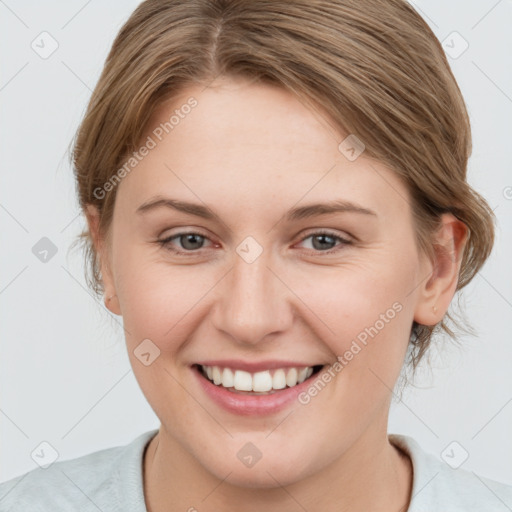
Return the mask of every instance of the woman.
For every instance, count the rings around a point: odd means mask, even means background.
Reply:
[[[464,102],[438,41],[418,14],[403,0],[328,1],[148,0],[138,7],[117,36],[76,138],[74,160],[79,198],[89,226],[83,236],[90,265],[90,283],[112,313],[122,316],[130,362],[142,391],[161,422],[160,429],[142,434],[127,447],[116,447],[31,472],[1,485],[0,510],[128,510],[137,512],[236,510],[418,511],[505,510],[512,508],[512,488],[437,461],[409,437],[386,434],[392,390],[404,364],[417,366],[437,329],[450,330],[445,322],[453,295],[471,281],[490,253],[493,241],[492,210],[465,180],[471,146],[470,127]]]

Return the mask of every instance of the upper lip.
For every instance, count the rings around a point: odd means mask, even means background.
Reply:
[[[314,364],[295,361],[270,360],[255,362],[254,361],[250,362],[239,360],[230,359],[230,360],[222,359],[224,360],[206,360],[195,363],[198,365],[205,366],[216,366],[220,367],[246,371],[250,373],[255,373],[261,371],[282,368],[290,368],[294,367],[298,368],[318,366],[319,365],[323,366],[323,363],[316,363]]]

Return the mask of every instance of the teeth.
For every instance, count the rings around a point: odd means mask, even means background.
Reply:
[[[233,387],[234,385],[234,375],[230,368],[224,368],[222,375],[222,382],[221,382],[224,387]]]
[[[258,372],[254,374],[252,378],[253,380],[252,386],[254,391],[261,392],[270,391],[273,386],[273,379],[269,371],[261,371],[263,372]]]
[[[309,369],[309,368],[305,367],[307,368],[303,368],[298,371],[297,381],[298,383],[302,383],[307,377],[307,373]]]
[[[252,374],[242,370],[233,370],[229,368],[221,368],[217,366],[201,366],[203,372],[214,384],[240,391],[250,392],[251,391],[262,393],[283,389],[287,387],[292,387],[303,382],[313,374],[313,367],[279,369],[262,371]]]
[[[215,366],[214,366],[212,370],[213,382],[217,385],[221,384],[222,380],[222,378],[221,373],[219,367]]]
[[[273,376],[272,386],[274,390],[284,389],[286,386],[286,375],[284,370],[283,369],[280,369],[276,370]]]
[[[233,386],[236,390],[245,391],[252,391],[253,383],[253,379],[251,374],[247,372],[239,370],[235,370]],[[223,386],[226,387],[228,386]]]
[[[286,384],[290,387],[294,387],[297,383],[297,381],[298,373],[296,368],[290,368],[286,376]]]

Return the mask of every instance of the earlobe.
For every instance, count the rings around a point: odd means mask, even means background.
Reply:
[[[94,205],[87,205],[86,214],[89,230],[100,265],[100,269],[104,292],[104,301],[105,307],[114,314],[121,315],[119,304],[116,293],[114,282],[109,263],[108,249],[107,244],[100,231],[99,226],[100,215],[97,209]]]
[[[435,325],[442,320],[456,291],[457,287],[462,257],[467,237],[467,226],[451,214],[443,214],[440,227],[433,239],[434,258],[429,264],[429,275],[422,283],[419,290],[418,301],[416,305],[414,321],[422,325]]]

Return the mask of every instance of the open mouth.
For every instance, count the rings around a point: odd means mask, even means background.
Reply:
[[[195,364],[194,366],[200,375],[215,385],[237,394],[256,395],[267,395],[277,393],[282,390],[294,387],[312,378],[321,371],[324,366],[318,365],[307,367],[301,367],[279,368],[252,373],[227,367],[209,366]]]

